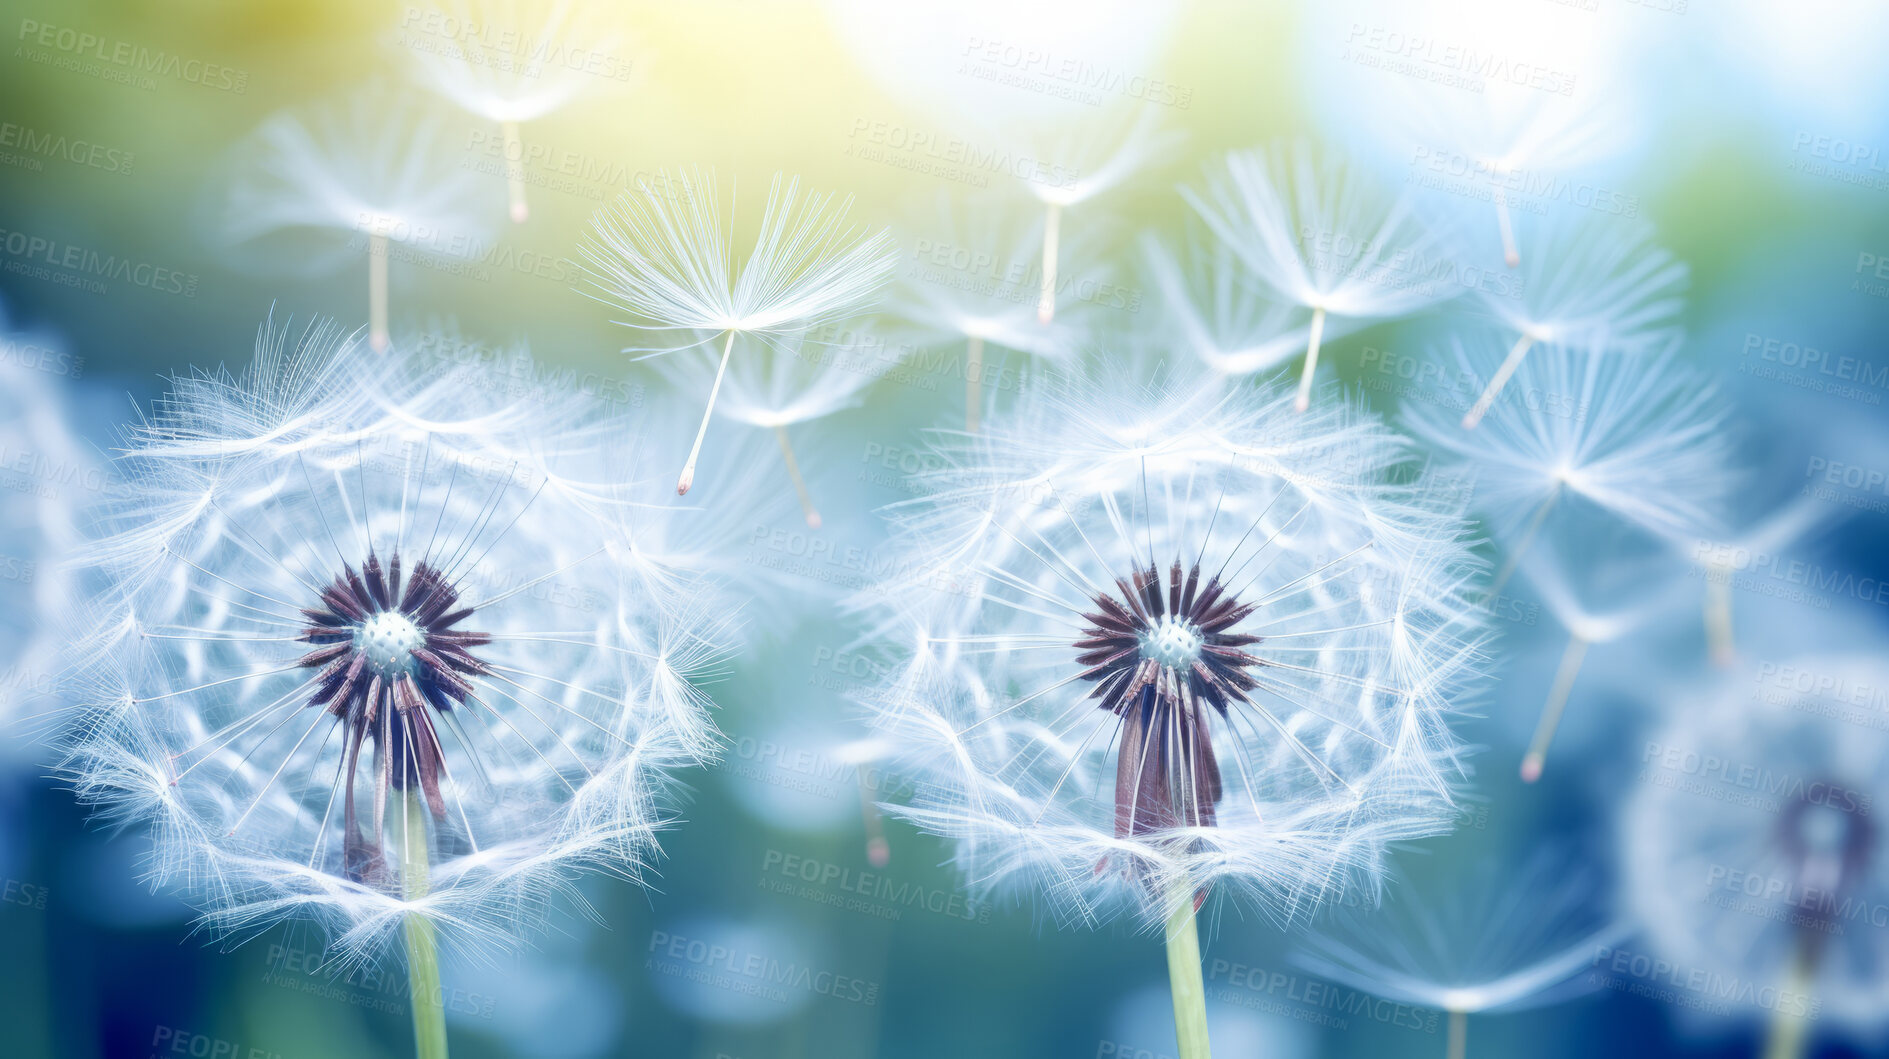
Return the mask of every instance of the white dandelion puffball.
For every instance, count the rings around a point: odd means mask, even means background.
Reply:
[[[57,337],[43,332],[14,330],[0,305],[0,721],[15,723],[44,709],[43,699],[55,691],[62,627],[76,588],[69,564],[80,541],[77,512],[97,501],[107,486],[106,460],[78,435],[69,393],[64,390],[84,368]]]
[[[1458,465],[1477,479],[1475,504],[1498,536],[1512,542],[1540,517],[1560,517],[1574,501],[1681,544],[1719,527],[1733,489],[1732,446],[1726,431],[1730,407],[1702,374],[1670,356],[1628,357],[1607,350],[1549,347],[1525,359],[1477,431],[1462,430],[1458,413],[1467,402],[1407,402],[1403,418],[1411,431],[1444,460]],[[1479,390],[1497,368],[1504,342],[1497,336],[1474,334],[1455,342],[1449,361],[1463,386],[1454,395],[1463,398]]]
[[[1787,656],[1746,664],[1727,674],[1711,697],[1692,705],[1638,748],[1639,788],[1623,810],[1623,844],[1634,910],[1653,950],[1694,980],[1709,981],[1716,996],[1738,998],[1751,1015],[1768,1018],[1767,1008],[1858,1029],[1880,1029],[1889,1015],[1889,849],[1877,820],[1889,787],[1889,745],[1882,721],[1889,676],[1878,643],[1871,653]]]
[[[125,489],[105,509],[93,558],[106,581],[99,629],[80,647],[86,696],[71,729],[65,767],[81,795],[112,819],[149,822],[155,831],[154,881],[185,889],[215,929],[247,935],[285,918],[313,918],[344,956],[365,959],[411,915],[434,920],[447,941],[470,948],[515,936],[584,868],[636,876],[654,853],[665,770],[708,753],[713,734],[696,681],[720,659],[727,616],[674,583],[662,593],[628,555],[639,547],[620,501],[581,494],[559,476],[558,428],[591,415],[582,399],[506,402],[406,369],[401,357],[374,358],[320,326],[291,337],[265,326],[249,372],[184,379],[153,417],[133,428],[119,463]]]
[[[233,150],[228,190],[217,206],[216,232],[227,244],[244,244],[277,233],[299,229],[348,232],[446,256],[474,256],[494,230],[486,208],[490,195],[476,171],[454,164],[462,152],[458,131],[422,99],[384,84],[363,87],[346,96],[275,113]],[[308,258],[300,263],[307,271],[318,271],[365,252],[361,247],[336,246],[325,256]]]
[[[1457,750],[1444,716],[1477,662],[1458,499],[1431,489],[1404,442],[1364,415],[1339,407],[1294,416],[1290,398],[1209,380],[1150,387],[1094,375],[1059,380],[1032,394],[1029,405],[937,453],[927,496],[891,508],[902,553],[880,604],[924,631],[910,661],[865,699],[886,739],[924,780],[902,816],[958,842],[959,860],[976,886],[1034,880],[1064,919],[1087,920],[1128,904],[1158,922],[1179,894],[1221,887],[1255,897],[1268,914],[1287,920],[1352,882],[1374,887],[1384,843],[1447,829]]]

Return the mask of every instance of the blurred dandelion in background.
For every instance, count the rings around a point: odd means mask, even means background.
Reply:
[[[403,9],[394,42],[406,50],[419,82],[459,107],[499,126],[507,177],[510,220],[519,224],[530,217],[526,189],[528,153],[520,125],[548,116],[582,98],[621,89],[634,73],[630,59],[620,52],[625,38],[606,7],[567,0],[447,0]]]
[[[1653,951],[1696,976],[1707,976],[1717,994],[1738,998],[1737,1013],[1771,1023],[1766,1056],[1789,1059],[1807,1054],[1811,1037],[1880,1029],[1889,1008],[1883,909],[1889,905],[1889,844],[1882,842],[1875,811],[1885,795],[1885,764],[1889,759],[1879,718],[1889,680],[1879,649],[1864,653],[1773,654],[1732,667],[1646,740],[1639,758],[1639,785],[1622,809],[1622,847],[1634,911]]]
[[[83,539],[80,513],[101,499],[109,485],[107,459],[75,432],[74,392],[58,382],[80,376],[84,367],[59,336],[45,329],[18,329],[0,303],[0,720],[15,734],[38,731],[55,703],[64,638],[75,619],[74,606],[82,589],[71,566]]]
[[[416,1039],[422,1056],[445,1054],[435,955],[440,936],[469,956],[524,934],[586,868],[639,878],[655,852],[667,771],[713,751],[700,680],[719,664],[730,614],[674,591],[659,597],[622,557],[631,547],[618,506],[563,488],[550,424],[582,424],[591,413],[580,400],[489,400],[454,374],[415,379],[396,357],[366,360],[355,343],[319,322],[298,331],[264,325],[248,372],[190,375],[130,435],[118,468],[125,487],[104,508],[87,558],[102,578],[99,627],[76,647],[83,698],[70,726],[64,771],[105,820],[149,824],[155,833],[152,881],[184,890],[216,931],[245,938],[283,919],[313,919],[342,963],[373,963],[392,934],[404,931],[413,990]]]
[[[271,266],[295,260],[306,273],[339,269],[364,253],[368,264],[369,344],[376,353],[389,347],[388,262],[398,246],[422,262],[429,257],[475,257],[494,229],[484,205],[485,190],[474,171],[454,163],[461,152],[452,129],[435,107],[381,83],[368,83],[346,95],[275,113],[230,152],[225,179],[213,206],[213,238],[226,245],[245,248]],[[327,233],[313,253],[298,241],[284,253],[273,241],[308,233]],[[332,236],[348,237],[337,245]]]
[[[1441,885],[1402,885],[1391,890],[1382,907],[1348,908],[1336,914],[1331,925],[1315,930],[1297,960],[1313,973],[1396,1002],[1443,1010],[1449,1015],[1448,1059],[1465,1059],[1469,1015],[1526,1010],[1564,1002],[1596,988],[1581,974],[1593,964],[1595,951],[1621,943],[1631,932],[1611,911],[1603,873],[1568,850],[1548,848],[1517,864],[1486,862],[1449,865]]]

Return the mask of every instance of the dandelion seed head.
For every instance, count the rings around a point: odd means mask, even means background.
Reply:
[[[403,346],[373,359],[330,328],[265,329],[250,372],[184,379],[154,417],[132,429],[119,463],[124,485],[102,506],[92,562],[103,583],[90,633],[74,645],[81,688],[66,736],[64,770],[105,818],[154,826],[153,880],[187,893],[212,929],[240,938],[288,917],[315,919],[341,958],[364,960],[412,913],[435,919],[448,943],[472,949],[528,928],[585,869],[640,877],[655,857],[669,770],[711,754],[715,735],[699,685],[725,654],[732,617],[706,575],[673,556],[655,557],[661,577],[613,561],[604,541],[623,541],[631,519],[656,516],[557,478],[566,444],[583,445],[609,417],[584,396],[554,387],[500,394],[467,371],[432,372],[408,359]],[[428,889],[415,893],[402,862],[428,859]],[[404,799],[416,799],[424,833],[415,833]]]
[[[925,779],[899,813],[957,842],[959,862],[978,887],[1029,887],[1063,916],[1084,921],[1127,909],[1159,919],[1172,886],[1243,893],[1281,920],[1310,912],[1333,889],[1374,874],[1385,840],[1440,828],[1457,766],[1444,714],[1480,662],[1463,586],[1473,567],[1460,544],[1460,507],[1396,477],[1408,454],[1400,440],[1350,408],[1294,413],[1291,399],[1181,372],[1153,385],[1103,370],[1054,380],[978,435],[942,441],[925,497],[892,507],[897,568],[910,574],[856,600],[888,629],[919,630],[915,647],[863,700],[899,764]]]

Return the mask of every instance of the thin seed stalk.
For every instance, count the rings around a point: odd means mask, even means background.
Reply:
[[[1205,1004],[1205,994],[1195,912],[1191,887],[1180,885],[1170,899],[1171,905],[1165,928],[1167,958],[1177,1034],[1178,1059],[1211,1059]]]
[[[439,972],[435,925],[423,915],[409,914],[405,924],[410,1002],[413,1017],[416,1059],[446,1059],[448,1053]],[[402,844],[402,878],[406,900],[414,901],[428,893],[428,864],[426,834],[428,812],[421,791],[411,784],[405,795],[405,838]]]
[[[1448,1059],[1466,1059],[1467,1025],[1467,1012],[1452,1009],[1448,1012],[1447,1051]]]
[[[1809,1024],[1806,1016],[1786,1011],[1781,995],[1778,1004],[1774,1009],[1763,1055],[1765,1059],[1803,1059],[1807,1052]],[[1795,996],[1807,996],[1812,983],[1814,967],[1809,939],[1801,936],[1792,957],[1786,981],[1785,989]]]

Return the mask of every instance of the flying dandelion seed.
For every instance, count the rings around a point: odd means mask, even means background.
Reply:
[[[530,216],[526,190],[526,151],[520,125],[548,116],[582,98],[621,85],[630,73],[630,62],[615,54],[623,39],[603,7],[564,0],[453,0],[405,12],[402,25],[438,25],[453,30],[449,40],[423,38],[408,50],[420,81],[449,101],[500,126],[506,163],[510,220],[523,224]]]
[[[1535,239],[1541,248],[1521,271],[1520,287],[1497,286],[1480,292],[1481,307],[1518,337],[1462,421],[1463,429],[1474,429],[1485,417],[1530,350],[1538,346],[1603,350],[1618,356],[1639,357],[1670,351],[1683,337],[1679,321],[1688,274],[1686,266],[1652,243],[1652,228],[1605,219],[1545,221]]]
[[[1390,196],[1372,184],[1357,167],[1314,152],[1305,144],[1292,147],[1231,153],[1210,172],[1205,192],[1183,187],[1182,194],[1212,230],[1264,284],[1289,303],[1312,311],[1304,364],[1295,405],[1301,412],[1307,408],[1328,318],[1349,319],[1358,325],[1376,318],[1407,315],[1441,301],[1455,292],[1452,287],[1409,272],[1407,262],[1425,257],[1434,241],[1421,227],[1407,198]]]
[[[1889,1007],[1881,910],[1889,905],[1889,852],[1871,808],[1884,798],[1889,748],[1867,705],[1889,684],[1878,643],[1868,654],[1820,654],[1775,657],[1736,667],[1647,741],[1642,763],[1644,781],[1623,810],[1622,844],[1635,912],[1655,953],[1723,985],[1724,994],[1757,998],[1748,1015],[1771,1022],[1765,1056],[1789,1059],[1804,1055],[1814,1029],[1879,1032]]]
[[[1036,312],[1040,287],[1037,259],[1041,237],[1037,218],[1024,216],[995,201],[960,208],[941,195],[933,215],[910,225],[911,254],[893,299],[898,314],[923,332],[960,339],[965,343],[966,430],[977,432],[985,407],[987,346],[1056,362],[1068,358],[1079,347],[1087,329],[1082,326],[1092,314],[1067,312],[1045,323]],[[1069,272],[1078,284],[1103,282],[1092,277],[1102,253],[1080,239],[1073,241],[1085,268]]]
[[[1680,571],[1673,569],[1670,543],[1601,524],[1590,518],[1570,521],[1548,534],[1520,566],[1525,576],[1569,636],[1532,739],[1519,767],[1522,781],[1533,784],[1541,777],[1549,750],[1590,649],[1620,640],[1665,613],[1684,589]]]
[[[1228,244],[1191,232],[1182,251],[1170,250],[1151,235],[1143,236],[1142,251],[1153,290],[1159,293],[1149,332],[1181,343],[1215,373],[1234,377],[1268,371],[1307,348],[1310,332],[1297,308],[1275,300],[1258,280],[1246,270]],[[1324,333],[1335,336],[1341,320]]]
[[[1298,961],[1312,972],[1360,990],[1402,1003],[1439,1009],[1449,1014],[1447,1057],[1465,1059],[1469,1015],[1528,1010],[1564,1002],[1596,988],[1582,973],[1592,967],[1595,952],[1622,942],[1630,932],[1609,913],[1598,872],[1562,851],[1547,851],[1504,871],[1487,861],[1450,872],[1448,889],[1400,887],[1385,907],[1351,911],[1313,936]]]
[[[367,363],[330,329],[315,325],[296,337],[264,327],[250,373],[185,378],[154,416],[133,427],[121,463],[126,488],[105,510],[93,560],[106,581],[100,626],[76,651],[90,691],[71,731],[65,770],[107,818],[148,821],[157,833],[153,880],[186,889],[215,930],[248,937],[282,919],[314,918],[343,963],[372,961],[389,936],[404,931],[415,997],[438,997],[436,947],[442,941],[472,950],[518,936],[586,868],[638,877],[653,854],[665,770],[708,754],[713,736],[696,683],[721,657],[728,612],[674,591],[661,597],[622,555],[633,547],[623,511],[578,499],[557,480],[553,427],[594,415],[581,399],[516,403],[480,395],[462,375],[415,379],[396,356]],[[438,1002],[413,1006],[422,1055],[445,1054]]]
[[[1288,398],[1210,384],[1143,387],[1086,376],[1042,389],[1031,407],[942,453],[932,493],[892,509],[919,584],[950,584],[971,597],[964,606],[936,606],[914,585],[886,585],[890,608],[932,622],[927,635],[960,654],[947,668],[929,651],[914,659],[932,678],[893,673],[869,703],[882,733],[927,780],[899,814],[957,842],[959,862],[979,887],[1035,878],[1059,915],[1086,922],[1123,906],[1166,928],[1184,1055],[1205,1055],[1194,910],[1213,887],[1248,895],[1280,921],[1304,914],[1348,882],[1374,885],[1384,843],[1446,828],[1456,765],[1445,705],[1475,664],[1457,500],[1391,477],[1409,458],[1404,443],[1369,420],[1339,407],[1293,416]]]
[[[1098,196],[1126,181],[1153,159],[1172,154],[1183,135],[1178,130],[1162,128],[1158,114],[1150,107],[1141,107],[1132,122],[1097,120],[1055,128],[1047,133],[1026,132],[1017,138],[1030,145],[1026,157],[1045,159],[1021,175],[1028,192],[1045,206],[1037,319],[1046,325],[1055,318],[1062,289],[1062,221],[1064,211]]]
[[[822,521],[789,435],[789,428],[816,423],[831,414],[860,405],[864,390],[898,363],[886,344],[875,341],[865,328],[848,327],[787,336],[733,359],[720,381],[721,397],[714,407],[720,416],[766,431],[776,444],[808,527],[819,529]],[[705,361],[663,357],[654,364],[681,389],[697,391],[710,385],[710,366]],[[863,351],[863,364],[852,355]]]
[[[632,314],[624,325],[657,333],[687,332],[693,340],[668,347],[623,350],[654,356],[699,346],[719,335],[726,335],[713,384],[689,457],[676,485],[678,494],[688,493],[737,335],[750,335],[768,344],[857,312],[890,277],[897,257],[889,232],[842,227],[851,199],[837,201],[830,195],[800,195],[798,181],[774,178],[756,239],[738,269],[734,265],[732,216],[725,230],[713,178],[698,171],[692,181],[676,183],[665,179],[633,189],[593,219],[593,230],[580,247],[599,298]]]
[[[484,194],[473,171],[453,164],[460,152],[440,114],[387,85],[369,84],[348,96],[274,114],[233,150],[226,193],[214,204],[216,233],[228,244],[243,245],[299,230],[352,233],[364,237],[368,269],[370,345],[377,353],[388,349],[388,267],[396,245],[418,255],[469,256],[492,231],[478,206]],[[351,242],[319,254],[272,255],[271,263],[291,257],[315,271],[338,268],[358,252]]]
[[[1459,429],[1454,407],[1439,403],[1411,402],[1403,417],[1412,434],[1478,481],[1477,503],[1493,535],[1505,542],[1506,557],[1488,592],[1499,594],[1543,528],[1575,507],[1574,518],[1595,510],[1678,544],[1690,544],[1717,526],[1733,486],[1726,402],[1702,376],[1665,354],[1636,359],[1600,349],[1580,350],[1552,347],[1527,361],[1516,376],[1511,400],[1498,405],[1484,427],[1470,435]],[[1488,335],[1452,342],[1457,378],[1471,384],[1487,377],[1501,342]]]

